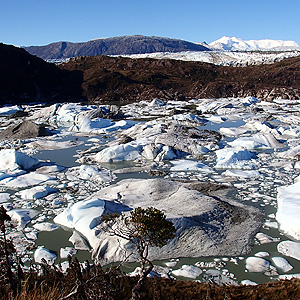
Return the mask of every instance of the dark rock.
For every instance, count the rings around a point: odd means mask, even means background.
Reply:
[[[51,135],[51,133],[48,129],[41,125],[38,125],[31,121],[27,120],[26,120],[16,125],[13,125],[4,130],[0,132],[0,139],[26,139],[33,138],[41,136],[47,136]]]

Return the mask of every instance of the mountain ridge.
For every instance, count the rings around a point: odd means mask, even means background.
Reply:
[[[49,44],[44,46],[38,46],[22,47],[31,54],[39,57],[45,60],[61,60],[74,57],[83,56],[111,55],[134,54],[160,52],[170,52],[193,51],[210,51],[210,49],[202,45],[178,39],[164,38],[152,36],[132,35],[134,36],[126,36],[96,39],[86,42],[75,43],[63,41]]]
[[[300,46],[294,41],[275,40],[271,39],[251,40],[244,40],[240,38],[223,36],[223,37],[215,41],[208,44],[211,49],[230,51],[251,51],[266,50],[277,51],[300,50]]]

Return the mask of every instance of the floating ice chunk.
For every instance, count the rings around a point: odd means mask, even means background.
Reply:
[[[86,117],[81,117],[76,120],[76,125],[72,126],[69,130],[71,131],[75,131],[93,134],[98,134],[112,132],[121,129],[127,129],[131,127],[137,123],[136,121],[128,120],[123,120],[116,122],[112,122],[108,119],[97,118],[91,119],[90,119]]]
[[[293,278],[297,278],[300,279],[300,273],[296,274],[289,274],[281,275],[280,274],[279,279],[285,280],[289,280]]]
[[[83,106],[79,104],[73,103],[65,103],[67,104],[63,104],[56,107],[55,112],[54,110],[51,117],[49,120],[50,123],[59,126],[64,126],[64,127],[73,125],[74,123],[76,118],[79,114],[83,112],[90,111],[96,108],[96,106],[89,105],[85,105]]]
[[[242,280],[241,283],[243,285],[248,285],[252,286],[259,285],[255,282],[250,280]]]
[[[10,197],[10,194],[8,193],[0,193],[0,203],[3,203],[9,201]]]
[[[267,252],[262,251],[260,252],[255,253],[255,257],[268,257],[270,254]]]
[[[58,192],[58,190],[47,186],[39,186],[29,189],[23,190],[15,194],[22,196],[20,197],[23,199],[39,199],[44,197],[50,194],[50,193],[54,193]]]
[[[300,182],[291,185],[278,188],[277,201],[277,208],[276,219],[280,226],[280,230],[296,239],[300,240],[300,220],[299,216],[300,210]]]
[[[169,146],[163,146],[161,150],[155,158],[155,162],[156,161],[171,160],[177,158],[177,156],[174,152],[173,148]]]
[[[95,159],[97,162],[110,162],[121,161],[134,160],[141,156],[140,155],[140,154],[142,150],[142,146],[134,143],[126,143],[128,144],[123,144],[109,147],[104,149],[96,154]]]
[[[27,144],[29,147],[40,150],[50,150],[65,149],[74,147],[83,144],[83,142],[79,141],[63,141],[53,140],[39,139]]]
[[[256,134],[252,136],[248,137],[243,137],[236,139],[232,142],[227,143],[233,147],[242,147],[248,149],[248,150],[262,148],[278,148],[282,146],[278,141],[279,140],[275,139],[273,135],[269,133],[265,133],[267,134]]]
[[[197,171],[211,173],[213,170],[211,168],[204,164],[196,161],[188,160],[179,160],[177,161],[173,161],[172,163],[174,166],[169,169],[172,171]]]
[[[264,224],[264,226],[269,228],[278,229],[278,223],[276,222],[266,221]]]
[[[153,99],[148,105],[149,106],[153,106],[160,107],[165,105],[165,102],[164,101],[157,98]]]
[[[80,250],[86,251],[90,250],[90,248],[88,244],[84,238],[80,236],[78,232],[76,231],[74,231],[72,235],[69,239],[70,242],[74,245],[75,249]]]
[[[167,262],[164,264],[168,267],[175,267],[176,266],[178,262],[176,261],[170,261],[172,262]]]
[[[42,223],[37,223],[33,225],[34,228],[40,231],[53,231],[59,228],[61,226],[56,225],[52,223],[46,222]]]
[[[0,150],[0,170],[12,170],[20,168],[24,170],[28,170],[32,168],[38,164],[39,162],[38,160],[27,155],[14,149],[2,149],[4,150]]]
[[[220,128],[220,132],[222,135],[231,136],[235,136],[235,137],[243,134],[249,131],[249,129],[243,126],[239,127],[224,127]]]
[[[106,171],[98,169],[92,166],[88,165],[81,165],[79,169],[79,178],[81,179],[88,180],[92,180],[100,182],[104,182],[112,180],[112,177],[110,173]]]
[[[66,248],[61,248],[60,251],[60,255],[61,259],[65,259],[69,257],[67,256],[74,256],[77,252],[74,248],[70,247],[64,247]]]
[[[39,246],[35,252],[34,255],[35,262],[39,263],[43,263],[43,259],[44,260],[49,264],[53,264],[57,256],[49,250],[44,248],[43,246]]]
[[[289,256],[298,260],[300,260],[300,243],[295,242],[291,241],[281,241],[277,246],[277,248],[278,252],[284,255]]]
[[[252,170],[227,170],[221,175],[233,177],[248,178],[256,177],[260,176],[260,173],[258,171]]]
[[[0,181],[0,185],[5,185],[6,187],[17,188],[22,188],[30,186],[38,185],[44,182],[52,180],[56,180],[56,178],[52,176],[41,174],[34,172],[30,172],[30,173],[18,176],[17,178],[7,178]]]
[[[272,260],[276,267],[277,267],[283,271],[283,272],[287,272],[293,269],[293,266],[290,265],[288,261],[284,258],[280,257],[272,257]]]
[[[199,268],[194,266],[188,265],[183,265],[180,269],[172,271],[172,274],[176,275],[174,276],[179,276],[188,278],[192,278],[194,279],[201,275],[202,274],[202,270]]]
[[[207,118],[205,118],[209,121],[216,123],[222,123],[227,120],[226,119],[224,116],[213,115],[211,116]]]
[[[217,163],[215,167],[219,169],[252,169],[256,166],[252,159],[255,157],[254,153],[250,152],[246,149],[236,148],[223,148],[225,149],[216,150],[217,159]]]
[[[270,267],[270,262],[262,258],[258,257],[248,257],[246,260],[246,268],[249,272],[253,272],[258,273],[256,272],[262,273],[268,271]]]
[[[46,174],[56,172],[60,172],[66,169],[66,167],[58,165],[44,165],[46,166],[42,166],[36,169],[35,172],[38,173]]]
[[[11,217],[12,221],[13,222],[17,223],[17,228],[19,229],[23,229],[26,225],[26,224],[30,222],[32,218],[36,216],[38,213],[37,211],[30,209],[14,209],[12,210],[7,212],[7,214]]]
[[[281,152],[277,155],[280,157],[292,159],[298,158],[298,157],[300,154],[300,145],[293,147],[286,151],[282,152]]]
[[[96,237],[96,232],[95,227],[101,223],[102,216],[104,212],[105,208],[105,201],[98,198],[95,199],[85,200],[70,204],[65,210],[54,218],[54,222],[61,225],[71,228],[75,229],[86,237],[93,248],[96,246],[99,241]]]
[[[1,117],[8,116],[9,116],[19,111],[23,111],[23,109],[16,105],[14,106],[4,106],[0,108],[0,115]]]
[[[276,238],[274,238],[264,233],[257,233],[255,237],[259,240],[260,244],[264,244],[268,243],[277,242],[280,240]]]

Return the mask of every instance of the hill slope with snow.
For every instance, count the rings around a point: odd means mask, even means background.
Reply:
[[[229,37],[223,36],[223,37],[209,44],[210,48],[219,50],[242,51],[268,50],[275,51],[300,50],[300,45],[293,41],[273,40],[269,39],[257,40],[243,40],[239,38],[233,37]]]

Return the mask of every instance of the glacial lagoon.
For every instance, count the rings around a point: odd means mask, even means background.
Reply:
[[[55,262],[64,261],[60,257],[61,248],[75,246],[68,240],[73,233],[72,228],[63,227],[50,231],[37,230],[33,225],[46,222],[54,225],[53,218],[64,211],[68,203],[82,201],[99,191],[123,180],[132,178],[141,179],[161,178],[177,180],[189,180],[224,184],[229,187],[226,196],[241,203],[256,207],[265,214],[264,221],[259,232],[272,238],[273,242],[259,235],[251,239],[252,250],[248,254],[235,256],[227,255],[189,258],[185,257],[171,257],[154,263],[165,268],[160,271],[182,279],[197,279],[204,280],[214,277],[225,282],[233,282],[241,283],[244,279],[259,283],[278,279],[280,275],[299,274],[300,270],[299,260],[278,252],[278,243],[297,240],[287,229],[283,233],[278,227],[291,228],[291,224],[278,224],[276,220],[278,195],[278,188],[296,183],[299,175],[298,150],[300,131],[300,101],[279,100],[275,102],[264,102],[250,97],[242,99],[203,99],[186,102],[171,101],[166,103],[161,101],[143,102],[125,106],[120,108],[126,117],[120,121],[106,121],[85,117],[85,123],[81,122],[78,117],[83,112],[95,110],[94,106],[88,108],[73,104],[64,106],[64,114],[59,115],[59,110],[49,113],[42,106],[22,108],[29,112],[29,117],[34,122],[47,124],[56,130],[56,134],[48,137],[23,140],[19,142],[3,141],[1,145],[3,149],[14,148],[38,160],[45,167],[39,174],[48,174],[50,179],[33,182],[29,180],[31,187],[50,186],[58,191],[33,200],[19,193],[27,188],[12,180],[20,178],[22,172],[16,168],[13,172],[1,167],[1,194],[10,194],[9,199],[2,201],[21,230],[10,233],[30,261],[34,255],[36,246],[43,246],[58,255]],[[165,129],[172,125],[193,127],[216,131],[222,135],[220,140],[200,145],[189,144],[191,153],[177,150],[168,145],[151,148],[147,145],[153,145],[153,137],[160,135],[161,123]],[[102,156],[103,162],[93,160],[96,154],[111,147],[118,147],[123,134],[132,138],[129,154],[109,161],[106,154]],[[247,270],[245,261],[249,258],[258,257],[262,258],[262,268],[253,273]],[[92,258],[89,250],[78,250],[76,256],[82,261]],[[20,209],[36,211],[31,217],[25,220],[23,216],[17,213]],[[272,258],[283,257],[294,268],[288,271],[282,269],[283,260]],[[136,263],[127,263],[123,269],[130,272],[136,267]],[[13,123],[3,116],[1,125],[4,129]],[[288,220],[290,204],[283,208]],[[300,228],[296,222],[291,230],[296,233]],[[93,166],[93,169],[80,168],[84,165]],[[138,128],[136,124],[143,124],[144,129]],[[64,166],[61,170],[52,166]],[[294,210],[300,211],[296,204]],[[149,170],[155,171],[149,174]],[[194,110],[192,115],[191,106]]]

